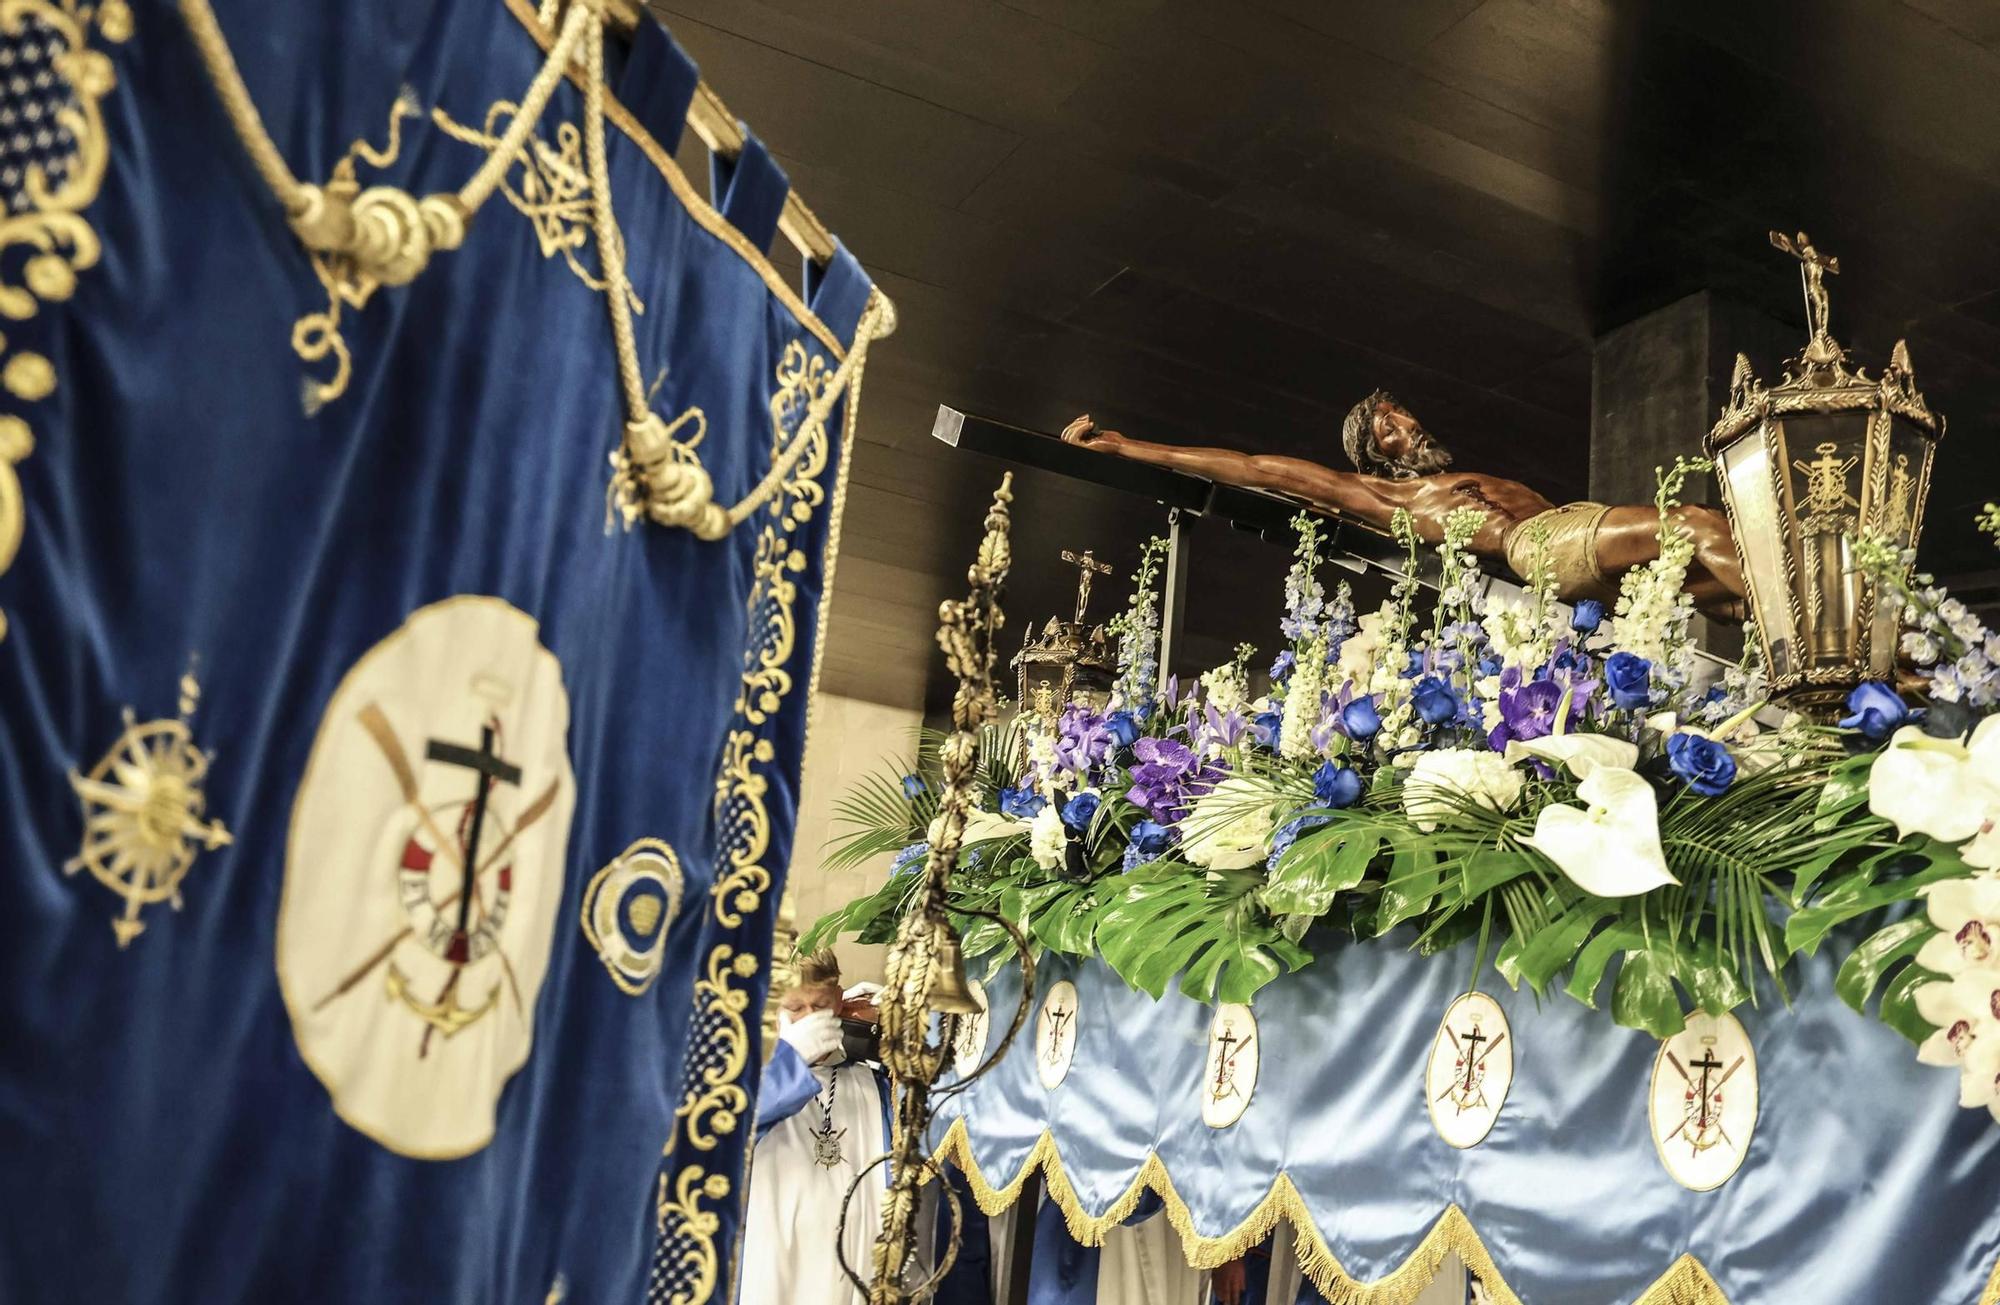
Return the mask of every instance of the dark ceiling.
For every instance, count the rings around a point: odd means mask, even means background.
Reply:
[[[1925,559],[1939,571],[1991,585],[1996,558],[1969,528],[1969,512],[1999,487],[1990,440],[2000,409],[2000,0],[1824,0],[1798,4],[1657,0],[1229,0],[656,0],[655,6],[725,100],[771,145],[809,205],[853,248],[900,307],[901,331],[871,355],[826,657],[825,689],[895,703],[924,697],[937,599],[957,590],[999,464],[929,438],[939,402],[1049,431],[1081,410],[1135,433],[1337,460],[1340,415],[1377,385],[1402,396],[1470,467],[1518,476],[1557,501],[1582,495],[1588,480],[1592,340],[1686,294],[1708,289],[1793,324],[1802,319],[1793,264],[1764,243],[1767,227],[1805,228],[1843,263],[1833,285],[1835,334],[1871,366],[1907,336],[1921,386],[1950,423],[1930,512]],[[1018,475],[1013,629],[1067,605],[1061,547],[1090,547],[1126,567],[1161,512],[1080,483]],[[1205,525],[1190,587],[1190,656],[1213,659],[1240,637],[1272,643],[1285,556],[1278,547]]]

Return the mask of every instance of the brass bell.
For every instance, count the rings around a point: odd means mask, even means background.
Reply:
[[[983,1008],[974,995],[970,986],[958,937],[947,925],[939,941],[927,996],[930,1010],[947,1015],[970,1015],[979,1013]]]

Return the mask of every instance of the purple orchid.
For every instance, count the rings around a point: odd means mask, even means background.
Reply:
[[[1133,749],[1139,763],[1130,768],[1132,783],[1125,796],[1134,805],[1147,812],[1149,818],[1162,825],[1171,825],[1180,818],[1194,793],[1210,787],[1221,772],[1213,767],[1204,767],[1190,747],[1176,740],[1148,737],[1139,738]]]
[[[1502,719],[1489,734],[1488,743],[1496,751],[1504,751],[1508,742],[1530,740],[1547,736],[1554,732],[1556,717],[1567,687],[1550,678],[1507,686],[1503,685],[1498,701]],[[1582,704],[1576,697],[1571,697],[1564,728],[1574,728],[1581,716]]]
[[[1056,744],[1056,765],[1060,769],[1082,774],[1104,760],[1113,743],[1113,736],[1103,717],[1084,706],[1072,705],[1064,710],[1059,722]]]

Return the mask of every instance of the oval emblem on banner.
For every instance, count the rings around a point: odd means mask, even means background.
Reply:
[[[1065,1080],[1075,1054],[1079,1004],[1077,991],[1072,981],[1062,980],[1052,985],[1044,999],[1037,1022],[1036,1041],[1036,1062],[1041,1083],[1047,1089],[1053,1089]]]
[[[1754,1050],[1742,1025],[1733,1015],[1710,1016],[1698,1011],[1688,1016],[1684,1031],[1662,1042],[1651,1076],[1650,1119],[1655,1145],[1663,1165],[1676,1181],[1694,1191],[1712,1191],[1733,1176],[1746,1157],[1759,1112],[1759,1086]]]
[[[535,1008],[560,908],[575,787],[567,752],[569,704],[560,666],[529,616],[496,597],[462,596],[422,608],[359,659],[334,691],[321,720],[293,809],[277,928],[276,971],[302,1057],[327,1090],[340,1118],[393,1152],[423,1159],[458,1158],[491,1141],[500,1090],[530,1055]]]
[[[1249,1006],[1238,1004],[1218,1005],[1211,1022],[1201,1101],[1202,1117],[1207,1126],[1218,1129],[1230,1126],[1242,1117],[1253,1096],[1257,1081],[1261,1050],[1257,1040],[1257,1024]]]
[[[680,911],[684,880],[678,857],[670,846],[656,838],[641,838],[593,876],[584,892],[581,919],[582,931],[620,989],[630,995],[640,995],[650,986],[662,967],[668,930]]]
[[[1435,1036],[1427,1064],[1424,1093],[1435,1130],[1451,1146],[1462,1149],[1478,1145],[1490,1133],[1506,1100],[1514,1073],[1514,1049],[1506,1014],[1493,998],[1479,991],[1463,993],[1449,1006]]]
[[[979,1009],[974,1013],[957,1017],[952,1044],[954,1069],[960,1078],[967,1077],[978,1069],[986,1055],[990,1023],[988,998],[982,984],[976,980],[968,980],[968,988]]]

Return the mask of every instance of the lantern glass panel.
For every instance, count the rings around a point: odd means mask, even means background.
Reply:
[[[1894,541],[1898,548],[1913,548],[1921,522],[1921,514],[1934,446],[1932,435],[1904,416],[1887,417],[1887,441],[1881,446],[1884,462],[1879,474],[1872,464],[1868,484],[1871,490],[1866,522],[1869,529]],[[1893,669],[1898,637],[1896,615],[1877,602],[1870,624],[1868,646],[1869,674],[1875,678],[1887,678]]]
[[[1747,433],[1717,454],[1717,470],[1729,502],[1735,538],[1755,610],[1759,613],[1771,675],[1777,678],[1791,674],[1798,666],[1796,629],[1790,604],[1785,559],[1787,533],[1781,522],[1781,505],[1772,471],[1771,447],[1777,435],[1768,425]]]
[[[1859,650],[1862,622],[1862,579],[1852,564],[1852,539],[1861,526],[1863,480],[1872,414],[1867,408],[1847,411],[1796,414],[1775,420],[1789,534],[1788,544],[1796,579],[1791,598],[1798,635],[1798,652],[1804,672],[1852,667]]]

